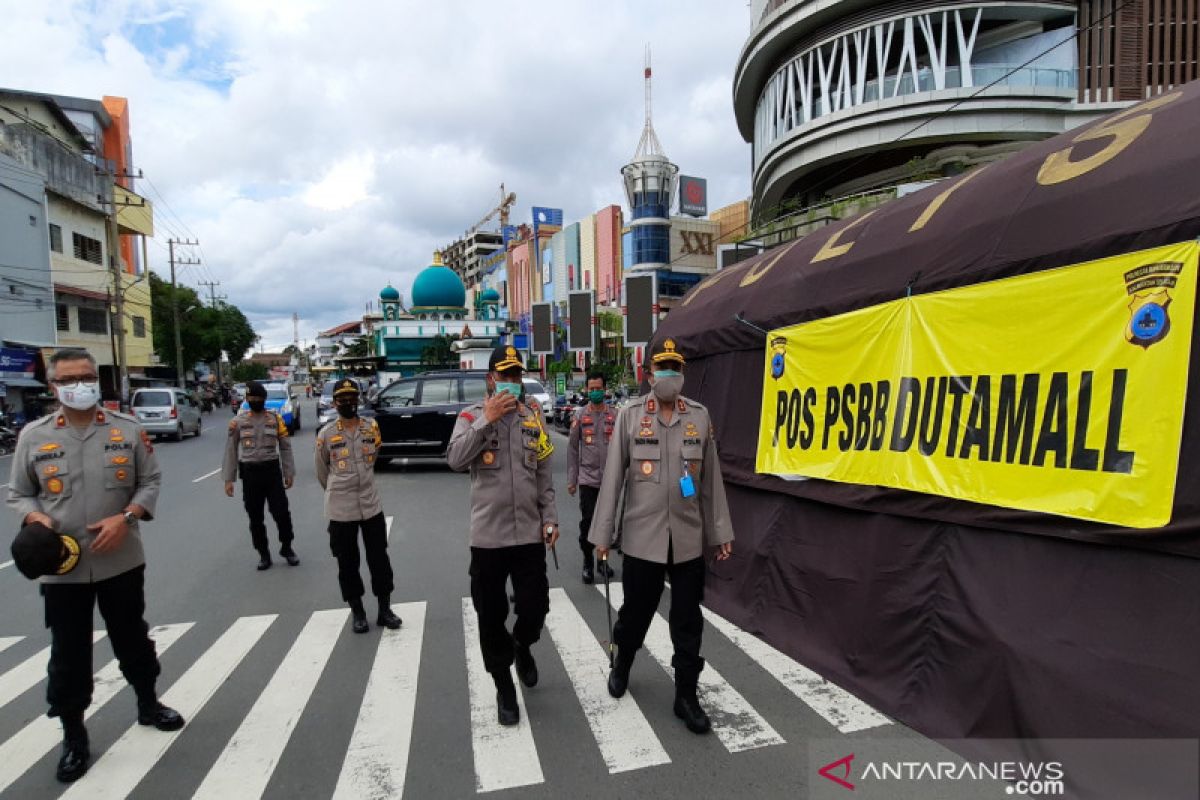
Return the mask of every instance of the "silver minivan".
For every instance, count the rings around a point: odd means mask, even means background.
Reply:
[[[176,441],[181,441],[185,433],[201,436],[201,408],[184,390],[172,387],[141,388],[134,392],[132,402],[132,411],[143,428],[147,433],[156,436],[170,436]]]

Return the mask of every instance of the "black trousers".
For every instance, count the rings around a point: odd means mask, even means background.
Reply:
[[[600,489],[593,486],[582,485],[578,486],[581,514],[579,543],[585,558],[585,563],[593,556],[594,546],[587,540]]]
[[[619,611],[613,637],[619,653],[630,659],[643,644],[646,633],[657,610],[666,574],[671,578],[671,598],[669,625],[674,651],[672,662],[675,672],[675,681],[678,689],[693,691],[705,661],[700,655],[703,629],[702,603],[705,577],[704,561],[702,557],[675,564],[669,551],[667,565],[634,557],[626,553],[623,558],[623,575],[624,601]]]
[[[269,548],[264,513],[264,503],[268,507],[277,527],[281,546],[289,547],[294,537],[288,500],[284,486],[281,467],[278,461],[259,463],[241,462],[240,467],[242,482],[244,507],[249,517],[250,534],[254,548],[262,554],[268,554]]]
[[[357,531],[362,530],[363,546],[371,579],[372,592],[377,597],[389,596],[393,590],[393,573],[387,551],[387,536],[384,513],[380,513],[368,519],[359,521],[329,521],[330,550],[338,563],[338,580],[343,600],[350,602],[360,599],[364,594],[364,586],[359,572],[360,560]]]
[[[144,565],[111,578],[93,583],[63,584],[43,584],[41,588],[45,603],[45,623],[51,632],[52,640],[48,671],[47,699],[50,717],[80,714],[91,704],[93,685],[92,657],[93,607],[98,605],[122,673],[140,697],[153,697],[155,684],[160,668],[154,644],[148,635],[149,628],[144,618]]]
[[[514,659],[514,641],[526,647],[538,641],[549,607],[545,547],[541,542],[501,548],[471,548],[470,576],[472,601],[478,617],[480,645],[485,668],[491,673],[508,670]],[[512,578],[516,619],[510,636],[506,625],[509,608],[507,580]]]

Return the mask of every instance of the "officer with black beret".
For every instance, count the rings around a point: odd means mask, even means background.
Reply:
[[[260,556],[257,570],[267,570],[272,564],[264,516],[264,502],[268,507],[277,527],[280,544],[280,555],[292,566],[299,565],[299,560],[292,546],[294,535],[288,500],[285,491],[293,485],[295,470],[291,444],[286,426],[281,415],[265,408],[267,393],[265,386],[256,380],[247,383],[246,400],[249,409],[240,413],[230,422],[222,469],[226,495],[233,498],[235,478],[242,477],[244,506],[248,514],[252,543]]]
[[[489,360],[488,398],[465,408],[458,416],[446,457],[452,470],[471,472],[470,573],[472,601],[477,614],[482,659],[497,688],[498,721],[507,727],[519,723],[519,708],[510,669],[515,659],[517,675],[528,688],[536,685],[539,675],[530,648],[539,638],[549,606],[545,548],[553,546],[559,535],[550,458],[553,449],[537,411],[521,402],[523,365],[518,351],[511,344],[497,347]],[[505,625],[510,607],[505,585],[511,576],[516,618],[511,634]]]

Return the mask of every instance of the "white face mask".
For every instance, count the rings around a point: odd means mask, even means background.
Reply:
[[[66,407],[81,411],[88,410],[96,406],[100,399],[100,390],[98,380],[88,382],[78,382],[72,385],[56,387],[59,400]]]

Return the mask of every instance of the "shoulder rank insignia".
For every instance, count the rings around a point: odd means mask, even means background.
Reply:
[[[687,413],[688,409],[686,402],[681,398],[677,398],[677,411],[680,413]]]
[[[96,413],[95,420],[96,424],[102,425],[106,424],[107,418],[104,412],[98,409]]]
[[[151,455],[154,451],[152,442],[150,436],[143,430],[141,433],[141,439],[146,450]]]
[[[648,413],[652,414],[657,412],[657,401],[653,398],[649,398],[645,404],[645,408]]]
[[[56,417],[55,426],[58,428],[65,428],[66,424],[65,416],[61,414]]]

